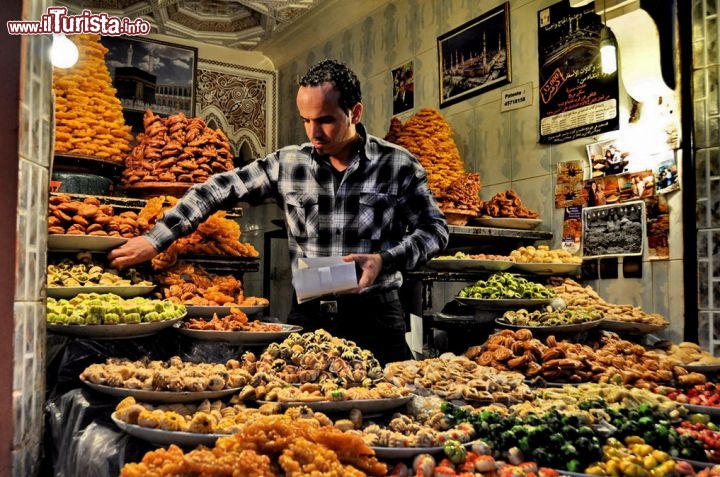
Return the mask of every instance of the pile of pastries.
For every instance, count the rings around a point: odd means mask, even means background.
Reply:
[[[450,126],[438,110],[433,108],[423,108],[415,114],[402,126],[399,119],[394,118],[391,127],[392,134],[388,134],[387,139],[404,147],[416,156],[427,172],[429,188],[435,197],[440,197],[451,184],[462,177],[465,171],[464,164],[454,139]]]
[[[116,214],[113,206],[101,203],[99,199],[92,197],[87,197],[82,200],[72,199],[68,194],[59,194],[49,197],[48,234],[92,235],[97,236],[109,236],[131,238],[142,234],[138,224],[138,215],[133,211],[125,211]]]
[[[206,306],[265,306],[270,303],[266,298],[246,296],[241,281],[231,274],[222,275],[210,273],[201,266],[190,263],[178,263],[172,267],[156,274],[155,278],[160,287],[159,296],[174,303],[182,303],[187,305]]]
[[[99,35],[85,34],[67,36],[79,49],[79,61],[70,69],[53,68],[53,91],[55,98],[55,141],[54,150],[56,154],[68,153],[105,159],[122,164],[124,157],[130,149],[130,144],[133,139],[130,126],[126,125],[123,115],[121,102],[117,97],[105,60],[108,49],[101,44]]]
[[[661,315],[657,313],[647,313],[639,307],[627,304],[614,304],[606,302],[591,286],[583,286],[571,278],[552,277],[549,281],[552,289],[556,296],[564,300],[568,308],[578,307],[585,308],[591,308],[602,313],[604,319],[610,321],[617,321],[629,323],[639,323],[664,326],[668,324],[667,320]]]
[[[128,188],[142,184],[158,182],[198,183],[206,181],[213,173],[229,171],[233,168],[233,159],[228,138],[220,129],[213,130],[199,117],[188,118],[181,112],[164,118],[147,109],[143,117],[144,132],[137,135],[136,144],[125,160],[125,167],[122,178],[123,187]]]
[[[523,218],[536,219],[540,215],[535,211],[531,210],[524,205],[518,193],[511,189],[495,194],[492,198],[484,202],[481,209],[480,215],[498,218],[500,217],[507,218]]]
[[[132,360],[121,358],[109,358],[103,363],[96,363],[89,366],[80,374],[80,379],[89,383],[120,388],[154,391],[191,392],[214,391],[239,388],[252,380],[252,376],[243,369],[237,360],[230,360],[224,364],[216,363],[196,363],[184,360],[178,356],[174,356],[167,360],[153,360],[146,358],[139,360]]]
[[[223,211],[217,211],[191,233],[174,241],[167,249],[153,258],[152,263],[153,268],[157,270],[165,270],[177,263],[179,256],[196,254],[207,255],[219,255],[239,257],[259,257],[259,252],[250,242],[240,242],[242,232],[238,222],[227,217],[227,213]],[[142,233],[148,232],[162,215],[179,201],[176,197],[162,195],[147,200],[144,206],[138,215]]]

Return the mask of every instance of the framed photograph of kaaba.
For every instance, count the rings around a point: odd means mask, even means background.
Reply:
[[[167,116],[181,112],[190,117],[194,116],[195,108],[195,86],[197,62],[197,48],[167,43],[145,38],[116,36],[118,37],[103,36],[100,42],[108,49],[105,58],[118,97],[122,103],[124,113],[141,113],[148,109],[161,116]]]
[[[438,37],[438,55],[440,107],[448,106],[511,82],[511,64],[509,2],[505,3],[464,24]]]

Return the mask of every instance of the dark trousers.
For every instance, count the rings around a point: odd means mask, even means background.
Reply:
[[[355,342],[359,347],[370,350],[382,365],[390,362],[410,359],[410,352],[405,339],[406,326],[402,307],[397,290],[374,293],[339,295],[312,300],[299,304],[293,299],[293,306],[288,317],[288,324],[303,326],[303,332],[311,332],[322,328],[334,336]]]

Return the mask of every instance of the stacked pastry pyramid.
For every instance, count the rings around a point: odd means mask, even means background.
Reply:
[[[439,206],[446,214],[453,213],[468,216],[477,216],[482,204],[479,194],[481,187],[479,173],[467,173],[452,134],[452,129],[437,109],[423,108],[403,125],[397,117],[392,119],[390,128],[385,139],[404,147],[416,156],[427,172],[429,188],[438,201]]]
[[[124,156],[130,151],[130,143],[133,139],[130,126],[126,125],[122,112],[121,102],[117,97],[105,60],[105,55],[108,50],[101,44],[99,35],[82,34],[67,36],[77,45],[79,52],[79,59],[76,65],[67,69],[53,68],[53,88],[55,96],[55,145],[54,149],[56,154],[67,153],[104,159],[123,164]]]

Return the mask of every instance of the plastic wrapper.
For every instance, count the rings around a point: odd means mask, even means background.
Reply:
[[[119,339],[109,340],[69,338],[48,333],[48,343],[47,347],[48,367],[47,380],[48,400],[74,389],[84,387],[78,376],[91,364],[104,362],[109,358],[122,358],[132,360],[139,360],[145,357],[155,360],[167,360],[173,356],[179,356],[183,361],[213,363],[224,363],[231,359],[237,359],[244,351],[243,346],[198,341],[178,335],[174,330],[165,330],[152,336],[128,339]]]
[[[91,476],[96,477],[117,477],[124,463],[140,461],[146,452],[157,447],[127,435],[117,429],[110,417],[116,405],[116,400],[101,396],[96,396],[91,392],[80,389],[74,389],[46,403],[47,426],[46,465],[52,467],[52,475],[59,477]]]

